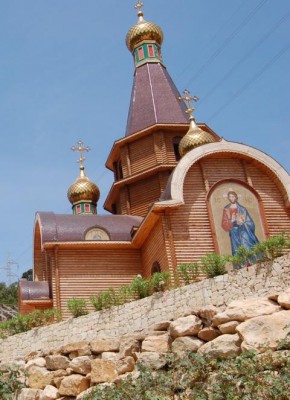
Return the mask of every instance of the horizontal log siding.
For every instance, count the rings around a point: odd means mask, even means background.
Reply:
[[[160,188],[159,175],[154,175],[156,176],[152,176],[130,185],[129,188],[129,193],[130,211],[131,215],[144,216],[146,215],[151,204],[159,199],[161,193]]]
[[[140,139],[133,142],[129,144],[129,155],[131,166],[131,174],[135,174],[141,172],[157,165],[154,143],[154,137],[151,135]]]
[[[129,284],[137,274],[142,273],[141,262],[141,252],[138,250],[125,250],[123,249],[118,251],[106,250],[91,251],[71,250],[59,250],[58,256],[60,268],[59,272],[60,276],[61,308],[65,318],[70,316],[66,307],[66,303],[69,299],[76,298],[85,298],[89,301],[90,296],[95,296],[98,292],[112,288],[117,288]]]
[[[184,136],[185,132],[184,133],[172,132],[168,132],[166,133],[165,134],[165,141],[167,157],[168,163],[177,164],[176,156],[175,155],[173,143],[173,139],[174,137],[178,137],[182,138]]]
[[[257,167],[248,163],[247,162],[246,169],[248,174],[252,181],[254,187],[260,195],[263,202],[265,212],[269,230],[270,235],[275,235],[280,234],[284,232],[290,232],[290,210],[286,209],[282,194],[279,190],[276,185],[270,177],[263,171]]]
[[[167,164],[167,156],[166,151],[165,140],[164,135],[162,131],[158,131],[160,132],[155,132],[153,136],[154,140],[154,149],[156,156],[156,160],[157,164]]]
[[[164,271],[168,270],[168,260],[166,252],[165,244],[165,240],[163,231],[162,222],[160,219],[159,221],[152,230],[150,234],[141,249],[143,270],[143,275],[147,277],[151,276],[152,265],[156,261],[158,261],[161,267],[161,270]]]
[[[45,270],[45,261],[43,252],[41,250],[41,238],[39,224],[38,222],[35,227],[34,240],[34,266],[33,270],[34,274],[34,280],[39,281],[44,279],[43,275]]]
[[[205,179],[207,179],[210,187],[218,181],[224,179],[228,179],[233,178],[241,180],[246,182],[246,177],[242,162],[242,160],[234,158],[209,158],[207,159],[202,159],[201,164],[203,171]]]
[[[189,169],[184,182],[184,198],[185,204],[178,209],[178,211],[171,216],[171,225],[175,247],[177,267],[180,263],[194,262],[199,261],[201,257],[207,253],[215,251],[209,219],[209,216],[206,201],[206,193],[200,166],[196,164]]]

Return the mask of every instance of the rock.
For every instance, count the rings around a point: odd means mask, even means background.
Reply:
[[[141,348],[139,340],[137,339],[133,336],[128,336],[121,338],[120,347],[120,355],[121,357],[128,356],[134,356],[135,353],[140,352]]]
[[[52,382],[54,378],[54,373],[50,371],[43,367],[40,367],[32,365],[27,371],[27,386],[28,386],[33,389],[43,389],[48,385],[52,384]]]
[[[149,328],[149,330],[154,331],[167,331],[167,330],[169,326],[171,321],[161,321],[163,322],[156,323]]]
[[[93,353],[112,352],[116,351],[115,352],[119,351],[120,345],[120,339],[114,338],[110,339],[98,339],[92,342],[91,343],[91,348]]]
[[[170,323],[169,331],[171,336],[174,338],[184,336],[193,336],[197,334],[201,329],[202,328],[202,324],[201,320],[197,317],[193,315],[188,315],[190,316],[184,317],[178,318],[178,319]]]
[[[79,341],[81,342],[77,342],[70,344],[68,344],[62,347],[61,352],[63,354],[68,354],[74,352],[78,352],[78,356],[79,355],[91,355],[89,354],[80,354],[79,352],[88,351],[88,348],[90,352],[90,343],[87,341]]]
[[[46,365],[46,363],[45,358],[41,357],[38,357],[34,359],[30,359],[26,364],[24,367],[24,370],[30,369],[28,368],[33,365],[41,367],[45,367]]]
[[[77,396],[81,393],[86,390],[90,387],[90,380],[87,378],[81,375],[75,374],[73,374],[62,379],[59,389],[59,394],[63,396]]]
[[[70,361],[68,358],[62,355],[50,355],[45,357],[46,362],[46,366],[48,370],[52,370],[52,371],[61,369],[65,369],[69,367]]]
[[[243,351],[248,350],[253,350],[259,353],[261,353],[269,349],[276,350],[280,341],[286,338],[287,335],[290,331],[290,311],[284,310],[270,315],[253,318],[240,324],[236,329],[243,341],[241,346]]]
[[[13,400],[39,400],[39,396],[41,395],[42,391],[43,390],[38,389],[24,388],[20,390],[19,390],[17,394],[14,395]]]
[[[114,362],[118,360],[119,358],[119,354],[114,352],[103,352],[101,356],[101,357],[103,360],[112,361]]]
[[[135,366],[135,361],[133,357],[129,356],[117,360],[119,361],[116,362],[116,367],[118,375],[121,375],[133,371]]]
[[[164,354],[153,352],[144,352],[139,355],[138,361],[138,365],[139,363],[149,368],[156,370],[160,369],[166,365],[166,359]]]
[[[212,340],[219,336],[220,334],[220,332],[216,329],[212,327],[206,327],[202,329],[198,332],[198,338],[202,340],[207,342]]]
[[[219,312],[219,309],[216,307],[212,305],[208,305],[200,309],[198,313],[199,317],[204,318],[208,320],[212,321],[213,317]]]
[[[44,389],[39,398],[39,400],[55,400],[59,398],[59,393],[57,388],[51,385],[47,385]]]
[[[284,292],[279,295],[277,301],[282,307],[288,310],[290,309],[290,288]]]
[[[220,336],[213,340],[201,346],[198,351],[201,355],[208,355],[215,358],[220,359],[226,359],[231,358],[241,353],[240,345],[241,341],[238,334],[232,335],[225,334]]]
[[[92,369],[91,372],[91,381],[92,383],[96,383],[113,382],[116,377],[118,376],[116,368],[116,363],[110,361],[99,359],[94,359],[96,360],[92,360],[91,365]]]
[[[169,351],[169,336],[168,334],[164,334],[162,335],[154,336],[150,336],[146,337],[142,344],[142,346],[141,351],[144,352],[149,351],[147,352],[152,352],[165,353]]]
[[[216,314],[213,320],[213,326],[217,326],[230,321],[244,321],[248,319],[263,315],[268,315],[272,314],[281,310],[281,307],[274,302],[265,298],[250,298],[246,299],[238,300],[231,302],[224,312]]]
[[[91,358],[88,356],[79,356],[81,357],[77,357],[72,360],[69,365],[69,368],[71,368],[73,372],[78,373],[84,375],[86,375],[91,372]]]
[[[222,334],[232,334],[236,333],[236,327],[241,323],[237,321],[231,321],[220,325],[218,325],[218,328]]]
[[[185,336],[187,337],[180,337],[176,338],[172,344],[172,352],[177,353],[181,353],[189,351],[194,352],[196,352],[204,343],[203,341],[195,337]]]
[[[76,398],[76,400],[86,400],[90,394],[91,395],[95,390],[95,387],[91,387],[89,388],[83,392],[79,394]]]

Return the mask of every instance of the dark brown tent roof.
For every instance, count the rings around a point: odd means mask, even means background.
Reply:
[[[188,124],[188,116],[186,113],[186,107],[185,103],[178,100],[179,93],[176,87],[166,69],[161,63],[146,63],[143,66],[136,68],[127,123],[126,136],[133,134],[155,124]]]
[[[131,230],[133,226],[138,227],[141,223],[143,219],[142,217],[122,215],[69,215],[55,214],[52,212],[38,212],[36,215],[36,223],[39,222],[41,235],[42,239],[42,243],[54,241],[66,242],[75,241],[83,241],[86,233],[90,229],[96,227],[104,229],[109,235],[111,241],[131,241]]]

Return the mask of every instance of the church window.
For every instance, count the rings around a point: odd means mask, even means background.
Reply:
[[[155,273],[160,273],[161,271],[161,267],[159,262],[157,261],[155,261],[152,265],[151,271],[151,275],[153,275]]]
[[[90,205],[89,204],[85,204],[85,212],[88,213],[90,212]]]
[[[155,56],[154,51],[153,45],[148,45],[148,51],[149,57],[154,57]]]
[[[77,214],[80,214],[81,212],[81,205],[77,205],[76,210]]]
[[[179,151],[179,146],[180,140],[183,138],[181,137],[177,136],[173,138],[173,147],[176,161],[179,161],[181,158]]]
[[[138,54],[139,60],[145,59],[144,58],[144,52],[143,47],[139,47],[138,50]]]
[[[103,229],[101,228],[96,227],[87,231],[85,235],[85,240],[92,241],[106,241],[110,240],[109,234]]]
[[[118,166],[118,178],[121,179],[123,178],[123,174],[122,163],[123,162],[119,161]]]

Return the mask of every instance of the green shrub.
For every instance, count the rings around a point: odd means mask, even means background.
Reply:
[[[10,400],[14,397],[13,396],[17,390],[18,390],[25,386],[22,382],[22,374],[18,367],[5,367],[5,370],[0,370],[0,399],[3,400]]]
[[[199,272],[199,267],[197,263],[183,263],[178,266],[177,272],[178,270],[178,275],[179,277],[185,285],[195,282],[198,280]]]
[[[130,287],[130,289],[135,299],[141,299],[149,296],[150,294],[150,280],[145,278],[140,277],[142,276],[138,276],[131,282]]]
[[[81,299],[73,298],[74,299],[69,299],[67,302],[67,307],[70,312],[73,316],[75,318],[88,314],[87,303],[85,299]]]
[[[55,321],[60,319],[60,314],[57,310],[53,309],[48,309],[43,311],[41,310],[37,310],[31,313],[24,315],[18,314],[13,318],[1,323],[0,324],[0,335],[2,338],[20,333],[25,332],[35,327],[47,325]]]
[[[99,292],[97,296],[92,296],[90,299],[96,311],[99,311],[103,309],[107,309],[111,307],[111,306],[123,304],[124,303],[121,303],[122,299],[119,296],[118,292],[115,292],[115,290],[111,288],[106,291],[103,291]]]
[[[150,293],[158,292],[167,290],[169,288],[170,282],[170,273],[167,271],[163,272],[157,272],[153,274],[149,281],[150,291]]]
[[[227,257],[213,253],[211,253],[206,255],[201,258],[202,267],[201,268],[208,278],[211,278],[216,276],[225,274],[227,272],[225,267],[227,262]]]

